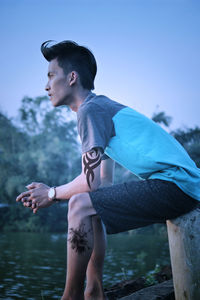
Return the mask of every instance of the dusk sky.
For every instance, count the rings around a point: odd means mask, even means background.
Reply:
[[[44,89],[47,79],[47,70],[48,64],[40,53],[40,44],[47,40],[54,40],[58,42],[65,40],[72,40],[91,49],[96,58],[98,67],[94,93],[106,95],[113,99],[131,107],[150,117],[156,111],[163,111],[174,118],[170,129],[200,126],[200,1],[186,0],[77,0],[70,1],[65,0],[0,0],[1,66],[0,78],[1,86],[1,92],[0,109],[10,117],[16,116],[23,96],[33,97],[47,95]]]

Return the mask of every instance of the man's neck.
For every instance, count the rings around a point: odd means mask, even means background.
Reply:
[[[84,90],[86,89],[82,90],[77,93],[73,96],[73,100],[69,106],[73,112],[74,111],[77,112],[80,106],[85,100],[87,97],[91,92],[90,90]]]

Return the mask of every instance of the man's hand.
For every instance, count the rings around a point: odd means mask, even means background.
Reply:
[[[50,187],[42,183],[33,182],[27,186],[28,191],[26,191],[20,194],[16,199],[17,203],[21,201],[25,207],[30,207],[33,211],[33,213],[36,213],[38,209],[48,207],[52,205],[54,203],[48,199],[48,192],[50,188]]]

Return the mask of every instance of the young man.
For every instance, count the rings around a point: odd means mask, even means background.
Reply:
[[[41,50],[45,58],[49,61],[47,91],[53,106],[67,105],[77,113],[78,130],[82,145],[82,173],[71,182],[57,187],[49,187],[42,183],[32,183],[28,186],[28,190],[17,197],[17,201],[22,201],[24,206],[31,207],[34,213],[39,209],[52,205],[56,199],[69,200],[68,223],[67,275],[65,288],[62,300],[92,299],[105,299],[102,284],[102,271],[106,244],[102,221],[108,233],[117,233],[150,224],[164,222],[194,209],[200,199],[200,171],[180,144],[171,136],[151,120],[132,109],[116,102],[104,96],[98,96],[91,92],[97,68],[94,56],[88,49],[70,41],[65,41],[49,47],[48,42],[42,43]],[[116,185],[112,185],[114,160],[135,174],[139,176],[141,180]],[[84,286],[85,276],[87,276],[86,290],[84,294]]]

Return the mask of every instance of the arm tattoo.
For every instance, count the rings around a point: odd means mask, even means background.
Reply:
[[[83,158],[84,169],[84,173],[86,176],[87,182],[90,189],[91,187],[91,182],[95,181],[94,180],[94,171],[93,171],[96,167],[100,165],[101,161],[101,158],[100,154],[97,149],[94,149],[84,155]]]

